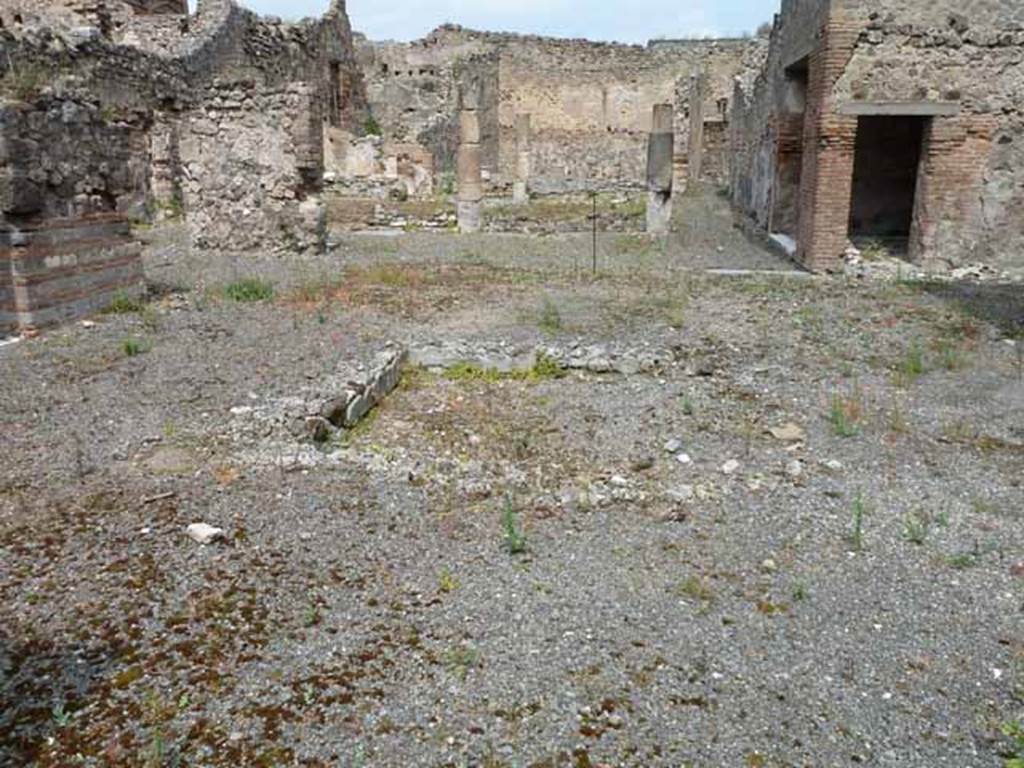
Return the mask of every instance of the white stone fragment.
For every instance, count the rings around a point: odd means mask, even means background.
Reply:
[[[225,537],[225,533],[222,529],[211,526],[205,523],[194,523],[189,525],[186,532],[189,537],[194,541],[202,545],[208,545]]]

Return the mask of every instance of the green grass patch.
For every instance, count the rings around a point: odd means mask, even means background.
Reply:
[[[110,314],[121,315],[126,314],[141,313],[146,306],[144,301],[140,298],[134,297],[126,293],[120,291],[115,293],[110,302],[103,311],[106,314]]]
[[[1004,768],[1024,768],[1024,721],[1013,721],[1004,724],[1001,729],[1003,734],[1010,740],[1012,744],[1010,756],[1004,761]]]
[[[562,330],[563,325],[561,315],[557,306],[550,297],[545,297],[542,304],[538,325],[541,331],[553,335]]]
[[[492,384],[504,381],[515,381],[536,382],[563,378],[568,374],[555,358],[542,354],[538,354],[532,366],[528,369],[504,372],[494,368],[486,368],[472,361],[460,361],[447,368],[443,375],[446,380],[461,383],[479,383]]]
[[[272,301],[275,295],[275,288],[271,282],[253,278],[247,278],[230,283],[223,288],[223,296],[228,300],[241,303],[250,303]]]
[[[518,522],[517,515],[514,509],[510,495],[506,495],[504,502],[504,509],[502,517],[502,524],[505,543],[509,553],[513,555],[524,554],[527,550],[527,540]]]
[[[130,357],[138,356],[149,351],[151,347],[146,341],[131,337],[123,340],[121,344],[121,349],[125,356]]]
[[[830,405],[829,418],[833,431],[838,437],[849,438],[857,436],[861,430],[861,423],[864,413],[863,397],[859,389],[854,388],[846,393],[834,393]]]

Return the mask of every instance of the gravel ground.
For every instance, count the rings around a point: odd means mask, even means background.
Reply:
[[[622,234],[601,237],[598,275],[590,274],[587,236],[339,236],[329,257],[303,260],[187,254],[171,230],[152,233],[148,256],[151,302],[0,348],[0,422],[5,450],[0,463],[0,764],[16,766],[896,766],[997,768],[1016,753],[1001,727],[1024,717],[1024,350],[1011,342],[1024,315],[1022,293],[997,286],[920,286],[803,277],[744,239],[711,201],[708,215],[664,244]],[[266,415],[329,375],[343,361],[368,360],[387,342],[666,351],[657,369],[627,374],[577,370],[502,377],[471,368],[409,371],[399,388],[364,424],[320,447],[303,443]],[[251,303],[229,300],[224,286],[250,276],[270,282],[276,294]],[[227,539],[202,547],[184,534],[194,521],[222,527]],[[778,270],[779,276],[720,277],[703,273],[705,266]]]

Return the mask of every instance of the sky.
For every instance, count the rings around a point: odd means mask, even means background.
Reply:
[[[441,24],[450,22],[477,29],[640,43],[657,37],[732,36],[754,31],[762,22],[770,21],[779,6],[779,0],[347,0],[348,13],[354,29],[376,40],[408,40],[420,38]],[[291,19],[322,15],[331,0],[238,0],[259,13]]]

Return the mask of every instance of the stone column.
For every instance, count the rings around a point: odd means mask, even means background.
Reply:
[[[673,107],[669,104],[658,104],[653,107],[652,127],[648,143],[647,172],[648,202],[647,207],[647,230],[649,234],[661,235],[668,234],[672,208],[673,158],[674,150]]]
[[[457,162],[458,183],[457,202],[457,211],[459,230],[463,233],[479,232],[481,225],[481,203],[483,196],[483,189],[481,167],[480,121],[475,101],[471,104],[465,99],[460,114],[460,135]]]
[[[688,171],[688,181],[692,184],[699,183],[702,173],[704,134],[704,97],[703,80],[700,74],[692,74],[690,80],[689,114]]]
[[[531,114],[516,115],[515,127],[516,133],[516,175],[513,187],[513,204],[519,204],[528,203],[529,197],[530,158]]]

